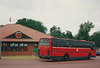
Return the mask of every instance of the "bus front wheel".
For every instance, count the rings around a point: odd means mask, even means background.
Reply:
[[[88,59],[91,59],[91,54],[89,52]]]

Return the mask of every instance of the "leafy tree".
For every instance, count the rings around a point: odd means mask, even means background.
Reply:
[[[66,34],[67,38],[72,39],[73,39],[73,36],[71,31],[66,30]]]
[[[65,38],[66,39],[67,38],[65,32],[62,32],[61,34],[61,38]]]
[[[89,39],[91,40],[89,41],[94,41],[97,47],[100,48],[100,31],[96,32],[94,32],[93,35],[91,35]]]
[[[80,25],[80,28],[76,38],[79,40],[89,40],[89,33],[92,27],[93,28],[94,27],[93,23],[89,21],[85,22],[85,23]]]
[[[52,26],[54,27],[50,28],[50,35],[51,35],[58,38],[63,38],[68,39],[66,38],[72,39],[73,37],[71,31],[66,30],[66,34],[65,32],[61,32],[61,28],[60,27]]]
[[[61,36],[61,32],[60,27],[52,26],[54,27],[50,28],[50,35],[52,35],[52,36],[60,38]]]
[[[47,29],[40,21],[36,21],[31,19],[29,19],[24,18],[22,19],[17,20],[16,24],[20,24],[27,27],[37,30],[41,32],[46,33]]]

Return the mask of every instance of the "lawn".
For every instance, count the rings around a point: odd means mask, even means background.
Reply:
[[[2,56],[1,59],[4,60],[30,60],[39,59],[39,57],[37,56]]]

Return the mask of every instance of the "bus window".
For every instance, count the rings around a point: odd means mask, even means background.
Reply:
[[[62,42],[62,46],[65,47],[67,47],[66,42],[66,40],[63,40]]]
[[[85,42],[85,44],[86,48],[90,48],[90,46],[89,42]]]
[[[51,41],[52,39],[52,46],[57,46],[56,41],[57,40],[52,38]]]
[[[70,41],[68,39],[66,42],[66,47],[70,47]]]
[[[62,47],[61,40],[59,39],[57,39],[57,47]]]
[[[78,47],[78,42],[76,41],[74,41],[74,47]]]

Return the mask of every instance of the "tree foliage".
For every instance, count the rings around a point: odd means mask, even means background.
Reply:
[[[52,35],[52,36],[60,38],[61,34],[61,30],[60,27],[52,26],[54,27],[50,28],[50,35]]]
[[[91,40],[89,41],[94,41],[96,45],[96,46],[100,48],[100,31],[96,32],[94,32],[93,35],[91,35],[89,39]]]
[[[66,34],[65,32],[61,32],[61,28],[60,27],[52,26],[54,27],[50,28],[50,35],[51,35],[58,38],[64,38],[68,39],[66,38],[72,39],[73,37],[72,33],[71,32],[71,31],[66,30]]]
[[[83,40],[87,40],[94,41],[95,42],[97,47],[100,47],[100,31],[92,33],[94,34],[90,36],[89,33],[94,26],[92,22],[88,21],[86,22],[85,23],[80,25],[80,30],[79,28],[78,34],[73,37],[72,32],[67,30],[65,31],[67,32],[61,32],[61,28],[60,27],[56,27],[54,24],[54,26],[50,28],[50,35],[51,35],[58,38],[72,39]],[[46,33],[47,29],[40,21],[36,21],[31,19],[29,19],[24,18],[22,19],[17,20],[16,24],[20,24],[27,27],[37,30],[41,32]]]
[[[72,39],[73,39],[73,36],[71,31],[66,30],[66,34],[67,38]]]
[[[76,38],[79,40],[89,40],[89,33],[92,27],[93,28],[94,27],[93,23],[89,21],[85,22],[85,23],[80,25],[80,28]]]
[[[31,19],[29,19],[24,18],[22,19],[17,20],[16,24],[20,24],[27,27],[37,30],[41,32],[46,33],[47,29],[40,21],[36,21]]]

